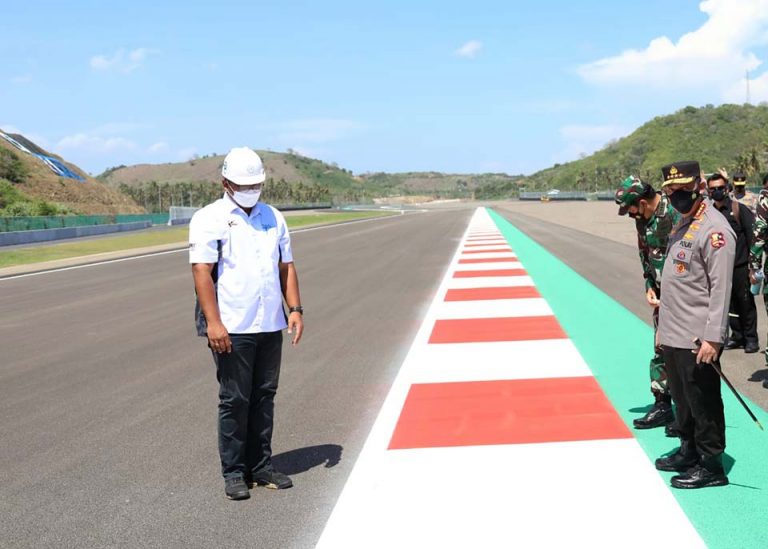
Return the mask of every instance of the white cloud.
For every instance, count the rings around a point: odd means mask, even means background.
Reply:
[[[140,48],[128,51],[122,48],[111,55],[98,55],[91,57],[89,64],[93,70],[102,71],[116,71],[124,73],[129,73],[141,67],[146,59],[151,55],[157,53],[156,49]]]
[[[723,93],[748,70],[752,71],[763,63],[750,49],[768,44],[768,0],[706,0],[700,3],[699,9],[709,17],[699,28],[685,34],[676,42],[667,36],[655,37],[644,50],[631,49],[612,57],[608,57],[579,67],[577,71],[586,82],[599,85],[641,85],[645,87],[672,90],[682,86],[713,85]]]
[[[475,40],[470,40],[463,45],[454,52],[457,56],[465,58],[472,59],[476,57],[482,48],[482,42]]]
[[[612,140],[625,136],[629,133],[628,129],[617,125],[570,125],[560,128],[560,134],[566,145],[564,149],[556,156],[555,161],[560,162],[565,162],[578,159],[580,155],[588,155],[602,148]]]
[[[32,76],[29,74],[25,74],[19,75],[10,78],[10,82],[15,85],[21,85],[28,84],[32,82]]]
[[[160,141],[155,143],[148,147],[147,151],[152,154],[157,154],[168,151],[169,147],[168,142]]]
[[[349,136],[364,127],[355,121],[339,119],[316,118],[290,121],[279,125],[277,139],[282,142],[293,146],[302,143],[325,143],[339,140]]]
[[[136,149],[136,143],[123,137],[106,137],[85,133],[78,133],[66,136],[57,142],[55,146],[55,151],[77,151],[91,153],[108,153],[120,151],[127,151]]]

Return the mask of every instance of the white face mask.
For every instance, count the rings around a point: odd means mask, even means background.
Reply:
[[[239,191],[234,191],[230,189],[230,195],[235,202],[240,206],[246,208],[250,208],[254,207],[260,198],[261,190]]]

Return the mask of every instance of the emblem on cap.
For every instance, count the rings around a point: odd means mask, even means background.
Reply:
[[[673,176],[677,175],[678,171],[676,167],[673,165],[670,169],[669,173],[670,173],[671,176]]]

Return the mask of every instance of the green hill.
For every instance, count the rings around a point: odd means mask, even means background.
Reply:
[[[140,213],[144,212],[132,199],[89,176],[82,170],[58,156],[44,150],[21,135],[4,133],[29,150],[55,159],[83,180],[57,176],[40,158],[21,150],[5,139],[0,138],[0,216],[53,215],[74,213],[91,214]]]
[[[613,188],[629,174],[637,175],[656,185],[660,184],[661,166],[679,160],[698,160],[704,172],[711,172],[722,166],[732,173],[739,170],[748,175],[748,186],[759,186],[762,172],[768,169],[768,106],[735,105],[707,106],[701,108],[687,107],[671,115],[657,117],[640,127],[630,135],[611,143],[592,155],[576,161],[556,165],[523,178],[517,183],[528,191],[553,189],[590,191]],[[493,185],[487,185],[477,191],[478,198],[510,196],[513,189],[503,189]]]

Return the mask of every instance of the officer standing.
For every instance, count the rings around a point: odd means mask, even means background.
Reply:
[[[758,287],[761,282],[761,277],[768,267],[768,257],[764,268],[762,258],[764,249],[768,235],[768,173],[763,177],[763,189],[759,192],[756,205],[755,218],[752,233],[752,245],[750,249],[750,282]],[[763,283],[763,298],[766,310],[768,313],[768,284]],[[764,353],[765,359],[765,367],[768,368],[768,342]],[[765,378],[762,383],[763,387],[768,388],[768,378]]]
[[[219,451],[226,496],[231,499],[247,499],[254,484],[279,489],[292,487],[291,478],[274,469],[271,461],[274,405],[280,370],[283,328],[294,334],[292,344],[297,345],[304,330],[297,274],[294,266],[289,232],[284,217],[274,207],[258,202],[266,173],[260,157],[248,147],[233,148],[226,156],[222,170],[224,197],[194,213],[189,230],[189,257],[209,347],[212,351],[219,383],[218,428]],[[291,313],[286,317],[283,307],[284,299]]]
[[[740,172],[736,172],[733,176],[733,191],[732,198],[748,207],[754,215],[756,209],[757,199],[757,195],[750,191],[746,190],[746,176]]]
[[[749,252],[752,242],[752,229],[755,218],[747,206],[731,199],[728,193],[727,174],[722,170],[713,174],[707,179],[708,193],[718,211],[727,219],[737,238],[735,260],[732,282],[732,290],[729,311],[730,336],[725,345],[725,350],[744,347],[745,353],[755,353],[759,351],[759,345],[757,331],[757,312],[753,296],[750,291],[749,268]]]
[[[658,470],[680,472],[671,479],[672,486],[678,488],[698,488],[727,485],[728,481],[721,461],[725,446],[725,422],[718,372],[720,351],[727,332],[727,316],[736,246],[736,238],[728,222],[712,203],[701,195],[701,173],[698,162],[686,161],[663,166],[663,190],[683,218],[670,235],[668,253],[663,270],[658,339],[667,368],[670,391],[677,406],[676,426],[682,444],[675,453],[656,459],[655,465]]]
[[[635,219],[638,240],[638,249],[645,281],[646,299],[653,311],[652,315],[654,330],[658,329],[658,321],[661,275],[665,258],[668,238],[673,226],[680,220],[681,216],[670,204],[666,195],[655,191],[651,185],[630,175],[619,186],[615,194],[615,200],[619,207],[618,215],[628,215]],[[667,382],[667,374],[660,347],[654,345],[654,353],[649,365],[651,391],[655,401],[652,408],[642,417],[633,420],[634,427],[638,429],[647,429],[665,425],[665,431],[668,436],[674,436],[673,428],[674,414]]]

